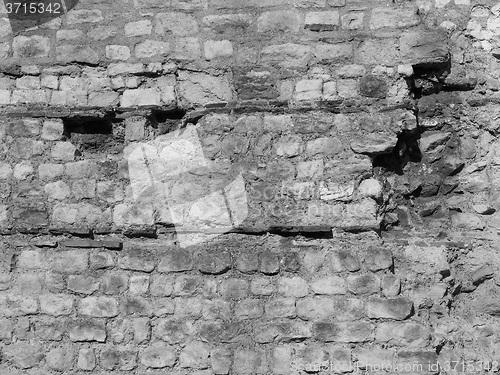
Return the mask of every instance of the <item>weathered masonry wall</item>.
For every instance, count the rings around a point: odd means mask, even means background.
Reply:
[[[0,374],[255,374],[356,373],[495,373],[500,366],[499,213],[499,65],[500,5],[486,1],[457,0],[373,2],[341,0],[124,0],[117,2],[79,1],[61,17],[34,20],[18,19],[0,6]]]

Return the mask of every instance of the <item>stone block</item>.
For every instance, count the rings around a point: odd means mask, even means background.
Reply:
[[[358,62],[363,65],[372,65],[395,66],[399,65],[401,60],[399,50],[399,42],[395,39],[369,39],[362,43],[358,50]]]
[[[209,0],[208,4],[210,8],[221,9],[247,8],[263,8],[277,6],[285,6],[291,3],[289,0]]]
[[[101,281],[102,286],[102,290],[104,294],[112,295],[121,294],[127,290],[128,278],[126,274],[118,274],[112,273],[110,274],[106,274],[102,276]]]
[[[10,317],[27,315],[36,313],[37,309],[37,302],[35,298],[24,296],[12,295],[4,294],[0,294],[0,300],[2,308],[0,310],[0,314],[5,317]]]
[[[43,313],[54,316],[67,315],[71,314],[73,311],[73,298],[71,295],[57,294],[44,294],[39,297],[40,304],[40,308]]]
[[[262,300],[256,299],[247,299],[237,302],[235,309],[235,316],[239,319],[249,319],[258,318],[262,317],[264,313],[263,304]]]
[[[237,270],[243,273],[252,273],[258,271],[258,258],[254,252],[250,251],[243,251],[236,255],[235,264]]]
[[[275,347],[272,353],[272,361],[271,368],[273,374],[278,374],[283,375],[290,374],[291,370],[292,354],[292,346],[281,346],[279,347]]]
[[[342,98],[353,98],[358,96],[358,81],[353,79],[341,79],[336,82],[336,87],[338,96]]]
[[[151,281],[150,292],[152,296],[159,297],[164,297],[169,296],[173,293],[174,281],[173,277],[169,276],[161,275],[154,275],[151,277]]]
[[[10,103],[14,105],[15,104],[41,104],[45,103],[45,104],[49,101],[50,97],[50,90],[26,90],[13,90],[12,93]]]
[[[152,315],[152,310],[153,306],[148,299],[138,296],[131,296],[121,300],[120,311],[123,315],[134,316],[146,316],[148,317]]]
[[[453,227],[469,230],[483,230],[485,226],[483,221],[480,216],[475,214],[469,213],[455,213],[451,218],[451,223]]]
[[[175,278],[175,282],[173,291],[175,296],[184,296],[193,295],[201,291],[203,286],[203,280],[199,276],[185,275],[180,275]],[[164,277],[166,280],[167,283],[169,278]]]
[[[393,275],[385,275],[382,279],[381,285],[382,287],[382,292],[384,296],[389,297],[393,297],[397,296],[400,292],[401,288],[401,280],[397,277]]]
[[[342,29],[351,30],[359,30],[364,28],[364,13],[360,11],[355,11],[351,12],[348,12],[341,17],[341,21]]]
[[[181,101],[195,105],[205,105],[210,103],[223,102],[228,102],[232,101],[234,97],[232,88],[227,78],[223,76],[213,76],[203,73],[189,73],[182,71],[179,74],[179,90]]]
[[[386,98],[388,90],[388,86],[385,80],[374,75],[369,74],[362,77],[359,81],[359,90],[360,94],[367,97],[378,98]]]
[[[298,101],[313,100],[319,100],[322,95],[323,85],[323,81],[320,79],[314,79],[310,80],[302,80],[298,81],[295,87],[294,99]]]
[[[61,176],[64,172],[64,165],[60,164],[40,164],[38,167],[38,176],[42,179],[52,179]]]
[[[339,27],[340,23],[339,11],[324,11],[322,12],[310,12],[306,14],[304,27],[312,31],[330,31],[335,30]]]
[[[64,344],[63,346],[52,349],[47,352],[45,358],[46,363],[49,368],[56,371],[63,372],[71,370],[73,366],[73,361],[76,354],[76,349],[70,344]]]
[[[267,275],[272,275],[278,273],[280,269],[280,259],[278,254],[269,252],[262,252],[258,255],[259,257],[259,271]]]
[[[152,206],[148,204],[126,205],[128,204],[119,204],[115,206],[113,213],[113,222],[117,227],[124,228],[138,226],[140,227],[153,225],[154,221],[154,214]]]
[[[221,57],[228,57],[233,55],[233,45],[231,41],[227,40],[215,41],[217,40],[209,40],[205,42],[204,46],[205,58],[208,60],[212,60]]]
[[[296,340],[303,340],[312,337],[312,327],[310,323],[306,323],[299,320],[297,321],[291,321],[278,321],[270,323],[260,323],[254,326],[254,337],[255,341],[261,344],[263,343],[280,342],[286,342]]]
[[[339,138],[335,137],[321,137],[307,142],[306,147],[306,151],[308,155],[314,157],[319,155],[322,156],[322,155],[331,156],[339,154],[343,149],[343,144]]]
[[[321,251],[315,250],[309,250],[302,252],[299,258],[301,267],[307,271],[307,273],[312,274],[316,273],[320,269],[323,264],[325,260],[325,253]]]
[[[251,281],[250,289],[253,294],[258,295],[268,296],[272,294],[276,289],[276,287],[272,281],[266,278],[253,278]]]
[[[133,37],[137,36],[150,35],[152,31],[152,24],[150,20],[139,20],[141,21],[131,22],[125,24],[125,36],[128,37]]]
[[[149,280],[150,282],[149,276],[143,275],[135,275],[130,277],[129,286],[129,293],[132,295],[144,295],[148,292],[149,288]]]
[[[346,294],[347,290],[347,286],[346,282],[343,278],[336,276],[327,276],[311,281],[310,286],[313,293],[320,295],[327,295]]]
[[[276,64],[285,68],[297,68],[306,66],[312,57],[312,47],[307,45],[302,45],[291,43],[285,43],[287,44],[275,45],[271,45],[262,49],[262,58],[263,62]]]
[[[326,319],[329,317],[334,316],[335,310],[335,300],[327,297],[306,297],[306,298],[298,300],[296,304],[297,306],[297,316],[304,320],[317,320]]]
[[[88,264],[88,252],[80,250],[67,250],[65,251],[52,253],[49,259],[50,259],[50,265],[51,269],[58,272],[69,273],[75,273],[87,270]]]
[[[198,268],[202,273],[209,274],[220,274],[225,272],[229,270],[232,265],[231,254],[226,251],[220,251],[216,252],[203,252],[198,255]]]
[[[277,156],[281,156],[292,157],[299,155],[303,150],[302,141],[301,137],[296,135],[288,135],[280,138],[276,141],[274,145],[275,151]]]
[[[158,368],[173,367],[175,363],[177,358],[175,348],[169,345],[159,342],[157,342],[145,348],[139,355],[141,364],[149,368]]]
[[[222,34],[228,32],[247,29],[250,25],[252,18],[250,14],[240,13],[234,14],[210,15],[203,18],[202,22],[206,27],[211,28],[214,32],[218,34]]]
[[[133,89],[125,90],[120,101],[120,106],[127,108],[131,107],[154,106],[161,106],[161,93],[159,90],[152,88],[149,89]]]
[[[37,76],[24,76],[17,79],[16,80],[16,88],[21,89],[36,90],[41,89],[40,80],[41,79]]]
[[[13,172],[12,168],[9,164],[1,162],[0,165],[0,179],[7,179],[11,176]]]
[[[51,157],[54,159],[64,161],[74,161],[79,152],[76,147],[76,146],[69,142],[56,142],[51,150]]]
[[[96,9],[90,10],[85,9],[81,10],[74,10],[68,13],[66,21],[68,25],[75,25],[85,23],[96,23],[101,21],[105,18],[103,18],[101,10]]]
[[[383,343],[398,344],[415,347],[424,346],[428,343],[431,338],[431,336],[428,328],[421,324],[412,322],[386,322],[378,324],[375,336],[376,341]]]
[[[37,367],[44,358],[43,348],[38,344],[31,344],[27,342],[17,342],[6,346],[3,350],[3,354],[4,358],[17,367],[24,369],[28,369],[32,368]]]
[[[152,40],[144,40],[135,45],[135,56],[138,58],[149,58],[157,56],[161,57],[166,56],[170,53],[170,45],[168,42]]]
[[[58,119],[51,119],[49,120],[44,120],[42,129],[41,138],[45,140],[57,141],[62,139],[64,130],[64,126],[62,120]]]
[[[370,23],[370,29],[375,30],[383,28],[407,28],[418,25],[420,22],[420,18],[417,11],[417,7],[409,6],[411,7],[395,7],[373,8]]]
[[[174,314],[179,317],[189,318],[193,318],[195,319],[201,317],[204,303],[203,299],[199,298],[175,298],[175,310]]]
[[[89,276],[77,275],[70,275],[67,281],[67,285],[68,289],[74,292],[84,294],[91,294],[99,289],[99,281],[93,277]]]
[[[9,90],[4,89],[0,89],[0,104],[3,105],[7,105],[11,103],[11,91]]]
[[[257,31],[262,33],[285,32],[295,33],[299,31],[300,25],[301,20],[300,13],[294,11],[287,10],[283,11],[275,11],[265,12],[260,15],[257,20]]]
[[[447,251],[445,246],[430,246],[426,244],[414,244],[404,247],[404,256],[411,261],[411,269],[418,273],[431,274],[439,273],[446,274],[450,271],[450,266],[447,260]]]
[[[96,366],[96,362],[94,350],[93,348],[83,348],[79,350],[79,353],[77,363],[77,368],[81,370],[90,371],[94,370]]]
[[[363,180],[360,184],[358,188],[358,192],[359,196],[364,197],[370,197],[376,199],[380,199],[382,195],[382,186],[380,182],[376,179],[371,178],[369,179]]]
[[[177,39],[173,55],[175,59],[182,60],[198,60],[201,56],[201,47],[200,42],[198,38],[190,37],[185,37],[183,38]]]
[[[232,368],[234,373],[239,374],[252,374],[256,372],[260,364],[261,359],[259,353],[251,349],[242,348],[238,349],[234,352],[234,360]]]
[[[11,342],[13,330],[13,325],[11,320],[3,318],[1,318],[0,321],[0,341],[4,342],[8,344]]]
[[[278,293],[283,295],[287,297],[305,297],[308,293],[308,284],[303,278],[299,277],[292,277],[290,278],[280,278],[278,282]]]
[[[210,351],[209,347],[206,343],[198,342],[190,342],[183,348],[179,356],[179,363],[182,368],[205,369],[209,367],[209,359]]]
[[[158,319],[156,326],[155,335],[159,338],[165,341],[170,344],[174,344],[181,343],[188,339],[194,332],[193,323],[184,319],[176,318],[164,318]]]
[[[373,339],[373,327],[370,323],[362,321],[358,321],[360,322],[345,323],[341,325],[331,322],[318,322],[314,324],[314,336],[317,340],[325,342],[359,343],[370,341]]]
[[[46,37],[38,36],[40,35],[26,36],[21,35],[13,38],[12,45],[13,54],[14,58],[43,58],[48,57],[50,50],[50,39]]]
[[[58,30],[56,33],[56,39],[59,41],[70,41],[74,40],[83,39],[84,35],[83,31],[75,29],[65,29],[63,30]]]
[[[249,292],[249,284],[247,280],[239,279],[227,279],[223,280],[220,286],[220,290],[221,296],[225,299],[241,299],[247,297]]]
[[[392,267],[393,263],[392,254],[390,250],[385,248],[370,246],[366,251],[364,255],[364,262],[367,268],[372,271],[378,271]]]
[[[355,138],[351,141],[351,149],[356,153],[372,155],[377,154],[390,152],[396,145],[397,141],[397,137],[395,135],[387,134],[376,133],[372,133],[363,137],[359,137]]]
[[[118,304],[115,298],[109,297],[87,297],[80,300],[79,313],[83,315],[99,318],[108,317],[114,317],[118,315]]]
[[[99,56],[97,52],[88,45],[62,45],[56,47],[56,60],[61,63],[67,63],[76,62],[92,64],[97,64],[99,61]]]
[[[438,356],[435,351],[425,350],[419,351],[401,351],[397,353],[396,359],[396,363],[398,367],[404,369],[404,373],[414,373],[418,372],[426,374],[437,374],[440,370],[438,360]]]
[[[90,268],[97,269],[109,268],[114,267],[115,263],[111,252],[99,252],[97,253],[92,253],[90,256]]]
[[[357,361],[357,366],[362,369],[369,371],[376,371],[379,369],[392,369],[394,364],[395,351],[390,349],[383,349],[371,348],[369,349],[364,349],[360,350],[356,353]]]
[[[212,370],[216,375],[225,375],[229,374],[230,369],[232,362],[232,354],[230,350],[226,348],[216,348],[211,350],[210,355],[210,362]]]
[[[156,266],[156,262],[155,255],[151,252],[144,249],[129,249],[129,250],[122,252],[118,260],[118,267],[128,270],[147,272],[152,272]]]
[[[286,252],[281,260],[281,267],[284,271],[291,272],[298,272],[300,269],[300,257],[299,252],[295,251],[289,251],[291,252]]]
[[[158,13],[155,17],[155,32],[159,35],[164,35],[169,32],[175,35],[184,36],[196,34],[198,31],[198,24],[194,16],[190,14],[186,13],[176,12],[171,12],[167,13]]]
[[[327,1],[325,0],[294,0],[293,5],[298,8],[322,8],[326,6]]]
[[[175,248],[169,248],[166,252],[162,257],[158,266],[157,270],[160,272],[178,272],[187,271],[193,269],[193,257],[191,251],[183,249]]]
[[[272,318],[296,317],[295,298],[276,298],[268,301],[265,305],[265,312],[267,317]]]
[[[413,302],[407,299],[402,297],[390,298],[384,299],[376,297],[373,297],[368,300],[366,307],[368,316],[373,319],[382,318],[398,320],[403,320],[407,318],[412,314],[413,310]]]
[[[121,45],[107,45],[105,51],[105,55],[107,59],[116,60],[120,60],[124,61],[130,58],[131,53],[129,47]]]
[[[402,57],[402,63],[406,64],[417,65],[440,64],[445,63],[449,58],[449,51],[448,40],[445,34],[438,31],[420,31],[422,32],[405,33],[400,38],[400,49]]]
[[[44,188],[45,193],[47,194],[49,198],[57,200],[63,200],[69,197],[71,193],[70,188],[65,182],[61,181],[55,181],[57,182],[52,182],[45,185]]]

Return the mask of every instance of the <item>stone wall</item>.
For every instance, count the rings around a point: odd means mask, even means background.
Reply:
[[[500,6],[486,1],[457,0],[373,2],[339,0],[122,0],[114,2],[64,1],[65,14],[19,17],[9,12],[8,0],[0,6],[0,273],[0,374],[280,374],[381,372],[441,374],[496,372],[500,366],[498,231],[500,227],[497,150],[500,142],[498,53],[500,29]]]

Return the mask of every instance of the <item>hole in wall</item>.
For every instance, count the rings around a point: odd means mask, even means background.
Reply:
[[[88,151],[90,152],[109,151],[113,152],[114,146],[123,143],[124,137],[124,129],[120,120],[116,120],[113,114],[105,117],[81,116],[70,117],[63,119],[64,129],[64,134],[81,152]]]
[[[400,175],[404,174],[404,167],[410,162],[415,162],[417,163],[422,161],[422,153],[419,147],[419,140],[422,132],[418,129],[411,131],[404,131],[398,135],[398,141],[392,152],[378,155],[375,156],[372,161],[372,165],[375,172],[379,174],[383,174],[389,172]]]
[[[419,99],[423,96],[434,94],[446,89],[445,80],[451,71],[451,60],[449,59],[442,63],[433,63],[413,65],[413,75],[406,80],[410,91],[414,99]]]
[[[180,126],[182,121],[186,115],[186,111],[181,109],[176,109],[169,111],[157,110],[153,110],[147,118],[148,123],[152,128],[156,130],[157,135],[167,134],[168,133],[178,129]]]

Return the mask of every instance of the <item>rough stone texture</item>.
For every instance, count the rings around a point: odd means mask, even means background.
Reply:
[[[20,20],[1,5],[0,34],[0,317],[1,374],[89,373],[172,374],[269,374],[336,373],[438,373],[435,363],[457,359],[464,364],[498,358],[499,279],[498,230],[500,225],[499,92],[499,8],[493,3],[472,4],[469,0],[359,3],[342,0],[142,0],[88,3],[65,0],[65,15]],[[424,366],[416,371],[378,369],[390,364]],[[327,362],[344,368],[327,371],[319,367]]]

